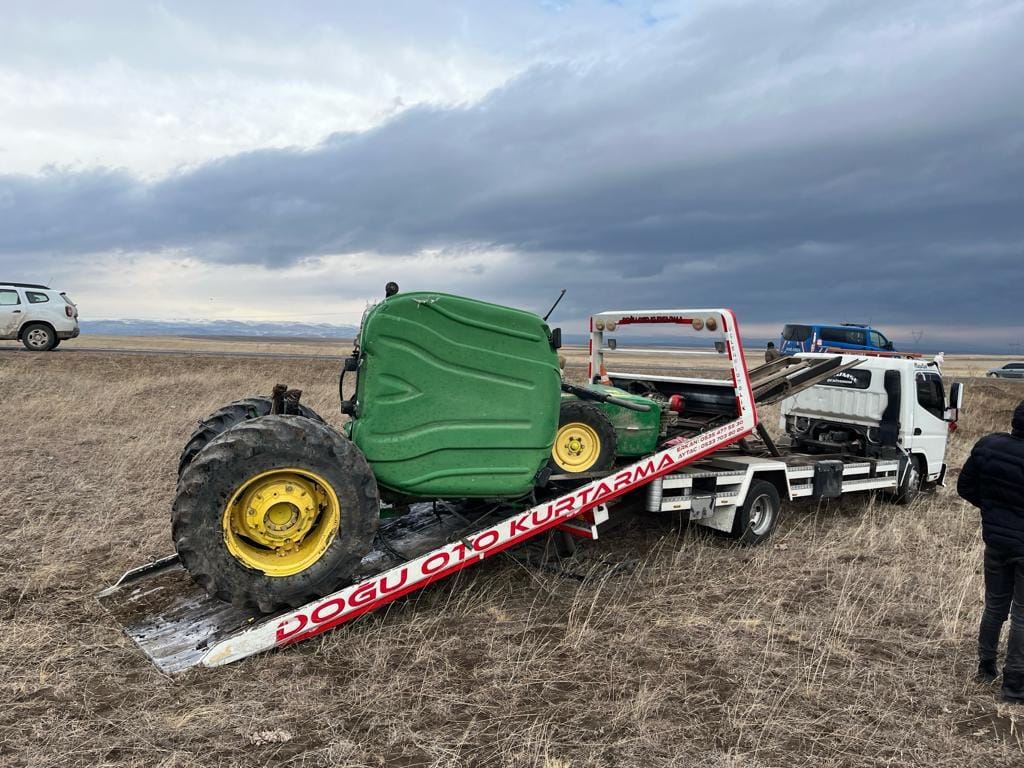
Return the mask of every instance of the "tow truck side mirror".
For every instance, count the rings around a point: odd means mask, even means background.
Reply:
[[[954,409],[961,410],[963,403],[963,385],[958,382],[950,384],[949,406]]]
[[[945,415],[945,420],[951,422],[950,429],[954,429],[958,420],[963,401],[963,385],[957,382],[950,385],[948,406]]]

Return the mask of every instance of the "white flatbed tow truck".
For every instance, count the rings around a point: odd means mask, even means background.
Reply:
[[[352,584],[299,608],[266,615],[218,601],[192,582],[174,554],[130,571],[98,597],[138,646],[163,671],[174,674],[198,665],[214,667],[311,638],[493,555],[553,530],[593,540],[626,496],[640,494],[648,511],[687,515],[694,522],[726,533],[745,544],[756,544],[772,534],[783,501],[809,497],[832,498],[855,491],[885,490],[904,502],[944,475],[943,457],[950,423],[955,423],[963,396],[960,384],[953,384],[946,402],[941,376],[922,361],[815,354],[793,356],[748,370],[734,314],[728,309],[610,311],[591,317],[589,381],[609,383],[656,400],[676,396],[695,403],[691,413],[679,414],[674,434],[649,455],[619,465],[600,477],[553,478],[529,503],[463,506],[441,503],[424,504],[407,515],[382,521],[373,550],[363,558]],[[643,371],[609,371],[606,363],[617,355],[651,356],[659,362],[696,360],[693,349],[625,349],[607,334],[631,326],[677,330],[712,348],[710,354],[728,369],[727,378],[681,376]],[[759,420],[757,407],[779,402],[789,444],[779,448]]]

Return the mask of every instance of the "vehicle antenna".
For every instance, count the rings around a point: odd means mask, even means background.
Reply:
[[[558,297],[547,313],[543,316],[543,320],[547,321],[566,293],[566,289],[562,288],[560,293]]]

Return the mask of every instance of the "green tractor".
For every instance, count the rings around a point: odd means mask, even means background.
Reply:
[[[300,606],[345,584],[373,545],[381,510],[395,514],[420,501],[528,503],[540,492],[609,473],[618,459],[653,452],[663,434],[663,409],[655,399],[606,385],[573,386],[563,383],[559,361],[560,331],[550,329],[542,318],[524,311],[440,293],[399,293],[392,283],[387,297],[365,314],[353,355],[345,361],[340,382],[355,376],[355,397],[341,402],[341,411],[350,417],[340,432],[299,402],[299,393],[278,388],[273,397],[245,399],[223,407],[202,421],[182,452],[171,529],[179,559],[195,581],[218,599],[265,612]]]

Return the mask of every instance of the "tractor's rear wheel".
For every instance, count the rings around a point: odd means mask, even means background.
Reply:
[[[223,406],[202,420],[196,428],[180,454],[178,469],[178,478],[200,451],[216,437],[240,423],[270,415],[272,408],[272,400],[268,397],[251,397],[232,402]],[[313,410],[300,404],[298,414],[323,424],[323,419]]]
[[[615,465],[617,440],[614,427],[606,415],[596,406],[574,399],[563,399],[560,407],[559,424],[552,450],[552,456],[549,464],[553,472],[571,474],[584,472],[609,470]]]
[[[254,607],[264,612],[298,606],[336,590],[348,579],[371,546],[378,522],[379,500],[376,483],[369,465],[354,444],[327,425],[303,417],[271,415],[241,423],[209,442],[185,468],[180,478],[172,513],[172,534],[180,560],[194,580],[214,596],[240,607]]]

